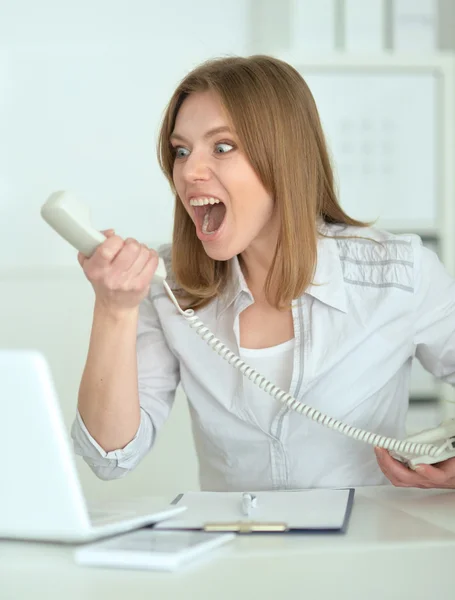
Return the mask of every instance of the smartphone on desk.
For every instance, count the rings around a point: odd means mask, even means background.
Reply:
[[[211,533],[199,531],[159,531],[147,528],[135,531],[106,540],[86,545],[77,549],[74,555],[76,563],[85,566],[99,566],[116,568],[160,570],[170,571],[175,570],[199,557],[210,555],[214,549],[231,541],[236,537],[234,533]]]

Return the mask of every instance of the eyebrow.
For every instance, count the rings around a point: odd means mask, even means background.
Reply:
[[[227,126],[219,126],[221,127],[214,128],[206,132],[203,137],[204,139],[208,139],[212,137],[221,133],[233,133],[231,129]],[[186,143],[190,143],[185,137],[175,132],[170,135],[170,141],[174,140],[178,140]]]

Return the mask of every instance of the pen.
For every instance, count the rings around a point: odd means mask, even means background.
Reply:
[[[242,509],[244,514],[248,516],[250,515],[251,509],[256,507],[257,505],[257,496],[253,494],[249,493],[243,493],[242,496]]]

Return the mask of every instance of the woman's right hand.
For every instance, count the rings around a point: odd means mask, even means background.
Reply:
[[[108,310],[119,313],[137,308],[147,293],[154,274],[158,265],[158,256],[157,252],[131,238],[124,240],[111,229],[101,232],[106,236],[106,240],[100,244],[90,258],[78,252],[78,260],[83,269],[84,273],[94,288],[97,302]]]

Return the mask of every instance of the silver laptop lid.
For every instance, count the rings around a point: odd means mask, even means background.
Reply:
[[[0,475],[0,537],[14,538],[45,539],[54,533],[67,535],[90,527],[87,509],[78,477],[69,437],[61,413],[52,376],[47,362],[42,354],[34,350],[0,350],[0,448],[1,452]]]

